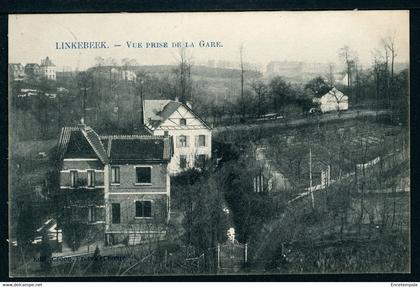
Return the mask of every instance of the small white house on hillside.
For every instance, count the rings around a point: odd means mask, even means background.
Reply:
[[[211,158],[212,136],[210,127],[197,115],[193,112],[190,106],[177,101],[167,100],[145,100],[143,103],[143,119],[144,125],[152,131],[154,135],[167,135],[172,136],[174,147],[174,154],[169,165],[170,174],[173,175],[192,167],[200,168],[203,167],[206,161]]]
[[[343,93],[334,87],[333,87],[326,93],[320,96],[313,98],[313,103],[318,103],[321,111],[323,113],[331,111],[343,111],[348,110],[349,103],[348,102],[348,96],[344,95],[344,93]]]

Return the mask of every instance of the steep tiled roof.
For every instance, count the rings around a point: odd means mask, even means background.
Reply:
[[[144,109],[143,114],[145,124],[148,128],[152,129],[156,128],[173,114],[180,106],[184,106],[188,110],[200,121],[208,128],[209,128],[207,124],[186,105],[181,102],[168,100],[145,100],[143,105]]]
[[[115,135],[113,136],[102,136],[101,138],[102,142],[106,142],[107,152],[111,163],[128,163],[151,162],[161,161],[168,162],[172,155],[172,150],[169,138],[167,137],[156,136],[126,135]]]
[[[160,117],[164,120],[165,120],[175,112],[179,107],[183,105],[182,103],[174,101],[170,101],[159,114]]]
[[[89,127],[63,127],[60,136],[58,146],[58,156],[60,159],[65,158],[99,158],[102,163],[108,163],[108,158],[106,152],[99,137],[94,130]]]
[[[96,154],[103,163],[106,163],[108,160],[107,154],[103,146],[99,136],[94,130],[89,127],[84,127],[86,128],[81,129],[82,132],[89,143],[95,152]]]
[[[67,150],[68,144],[70,140],[70,135],[71,137],[72,132],[78,131],[78,128],[76,127],[63,127],[61,130],[60,137],[59,137],[57,153],[58,158],[62,159]]]
[[[160,113],[164,108],[170,101],[171,100],[145,100],[143,103],[144,112],[143,110],[144,123],[148,123],[150,121],[161,121],[162,119],[159,115]]]
[[[345,95],[339,90],[334,87],[330,88],[328,87],[326,87],[322,89],[315,95],[316,98],[320,98],[328,94],[330,94],[334,96],[340,96],[342,93],[342,97],[345,97]],[[341,98],[337,99],[340,100],[341,100]]]

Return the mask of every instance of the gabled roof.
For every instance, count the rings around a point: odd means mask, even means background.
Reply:
[[[126,163],[159,162],[169,162],[172,155],[172,149],[169,137],[156,136],[134,135],[114,135],[112,136],[102,136],[101,139],[104,144],[111,163]]]
[[[171,100],[144,100],[143,104],[144,112],[143,110],[144,123],[146,123],[150,121],[160,121],[163,119],[159,114],[170,101]]]
[[[103,146],[98,134],[91,128],[90,127],[86,127],[80,130],[82,131],[82,132],[89,143],[95,152],[96,154],[103,163],[106,163],[108,160],[107,154]]]
[[[24,66],[27,67],[28,66],[29,67],[33,67],[37,66],[40,67],[40,65],[36,63],[28,63]]]
[[[151,129],[154,129],[158,127],[166,120],[181,106],[182,106],[194,115],[206,128],[211,129],[198,115],[193,112],[191,108],[181,102],[169,100],[145,100],[143,104],[144,109],[143,114],[144,122],[147,127]]]
[[[94,130],[89,127],[83,126],[79,126],[77,127],[63,127],[61,131],[57,150],[59,159],[68,158],[97,158],[104,164],[108,163],[108,158],[104,147],[98,135]]]
[[[323,98],[322,97],[329,94],[334,96],[338,94],[342,94],[342,97],[347,97],[346,95],[335,87],[331,87],[333,88],[326,89],[319,92],[315,97],[319,98]]]
[[[23,69],[23,65],[20,63],[9,63],[9,67],[13,69],[14,70],[21,70]]]

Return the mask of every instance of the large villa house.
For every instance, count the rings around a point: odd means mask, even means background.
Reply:
[[[174,144],[174,154],[169,166],[169,171],[171,175],[175,175],[189,168],[202,168],[211,157],[212,139],[211,128],[196,114],[192,110],[190,104],[185,104],[179,101],[165,100],[145,100],[143,104],[143,121],[146,127],[151,130],[154,135],[159,136],[168,136],[172,137]]]
[[[173,153],[169,137],[165,136],[143,135],[127,135],[100,136],[91,128],[81,123],[77,127],[64,127],[61,132],[58,149],[60,178],[59,182],[60,186],[59,192],[63,207],[63,214],[61,218],[67,221],[71,220],[88,226],[108,244],[123,243],[137,243],[147,238],[162,238],[165,234],[170,212],[170,179],[168,171],[168,165]]]

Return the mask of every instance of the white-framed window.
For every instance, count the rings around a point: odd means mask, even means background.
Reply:
[[[188,147],[188,136],[182,135],[181,134],[178,138],[178,147]]]
[[[265,179],[263,175],[261,174],[257,174],[259,175],[254,176],[253,180],[254,188],[254,192],[258,192],[257,193],[265,191]]]
[[[88,221],[91,222],[95,222],[96,220],[96,210],[95,206],[89,206],[88,209]]]
[[[120,182],[120,167],[116,166],[112,166],[111,169],[111,184],[119,184]]]
[[[88,187],[94,187],[95,185],[95,171],[93,170],[88,170],[87,173],[87,183]]]
[[[135,166],[136,174],[136,183],[139,184],[151,184],[151,169],[153,168],[146,166],[137,166],[136,168]]]
[[[150,201],[135,201],[135,217],[138,218],[148,218],[152,217],[152,202]]]
[[[186,126],[187,124],[187,120],[185,118],[181,118],[180,121],[180,126]]]
[[[71,170],[70,173],[70,186],[73,187],[77,187],[78,171],[76,170]]]
[[[206,136],[204,135],[198,135],[197,138],[197,145],[198,147],[202,147],[206,146]]]

